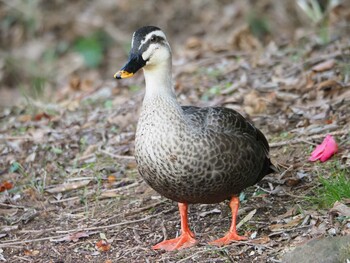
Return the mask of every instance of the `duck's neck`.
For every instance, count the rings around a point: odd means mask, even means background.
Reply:
[[[154,66],[147,66],[143,69],[145,78],[146,86],[146,91],[144,101],[146,103],[153,100],[157,98],[161,98],[167,100],[176,100],[175,92],[173,87],[172,80],[172,71],[171,58],[170,60],[165,61],[161,64]]]

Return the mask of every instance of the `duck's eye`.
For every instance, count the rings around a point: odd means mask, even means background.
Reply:
[[[155,42],[157,41],[157,37],[154,35],[153,35],[150,40],[150,41],[154,43]]]

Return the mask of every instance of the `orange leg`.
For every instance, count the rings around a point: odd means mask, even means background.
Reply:
[[[198,242],[194,239],[194,235],[193,232],[189,229],[188,222],[187,211],[188,213],[188,204],[186,203],[178,203],[181,219],[181,235],[178,237],[173,239],[167,240],[165,240],[153,246],[152,249],[163,249],[169,251],[176,250],[180,249],[194,246]]]
[[[222,238],[213,241],[208,244],[219,246],[226,245],[232,242],[233,241],[245,240],[248,238],[243,236],[239,236],[237,233],[236,226],[236,222],[239,205],[239,197],[235,196],[233,196],[230,201],[229,205],[231,209],[232,213],[232,219],[231,226],[228,233]]]

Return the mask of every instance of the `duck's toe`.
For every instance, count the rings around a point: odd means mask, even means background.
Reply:
[[[152,249],[157,250],[162,249],[168,251],[178,250],[181,249],[191,247],[197,244],[197,240],[192,237],[191,233],[183,233],[182,235],[176,238],[168,240],[163,241],[153,246],[152,245]]]
[[[211,242],[209,242],[210,245],[221,246],[229,244],[235,241],[247,240],[247,237],[243,236],[239,236],[237,233],[229,232],[223,237],[219,239],[215,240]]]

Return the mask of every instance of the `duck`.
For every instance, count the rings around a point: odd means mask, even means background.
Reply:
[[[165,34],[158,26],[145,26],[138,29],[133,33],[128,61],[121,69],[114,74],[114,79],[123,79],[131,77],[142,68],[144,75],[146,87],[135,136],[135,157],[139,173],[148,185],[161,195],[178,203],[181,222],[181,233],[178,237],[161,242],[151,247],[155,250],[161,250],[172,251],[195,246],[198,242],[189,226],[188,217],[188,204],[214,204],[229,200],[232,218],[229,230],[223,237],[209,243],[210,245],[223,246],[235,241],[246,240],[247,237],[238,235],[236,227],[237,215],[240,203],[239,196],[244,189],[257,183],[265,176],[276,171],[276,167],[270,162],[268,141],[262,132],[235,110],[223,107],[211,107],[181,106],[177,100],[172,78],[172,51]]]

